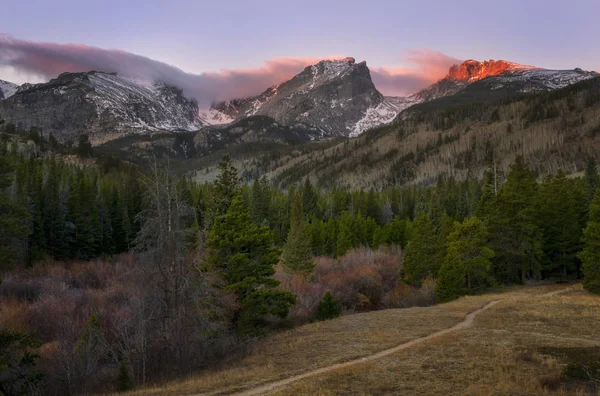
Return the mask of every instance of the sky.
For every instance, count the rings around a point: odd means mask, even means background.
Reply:
[[[546,68],[600,70],[600,24],[596,22],[600,11],[600,0],[572,0],[568,2],[554,0],[452,1],[352,0],[340,1],[210,0],[109,0],[97,1],[67,0],[0,0],[0,79],[17,83],[46,81],[65,71],[82,71],[97,69],[142,77],[161,78],[181,85],[185,92],[203,101],[226,99],[260,93],[269,86],[284,81],[319,59],[352,56],[358,61],[367,61],[377,88],[385,94],[400,95],[412,93],[443,77],[449,66],[466,59],[502,59]]]

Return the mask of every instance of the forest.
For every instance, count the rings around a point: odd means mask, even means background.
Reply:
[[[519,156],[505,175],[491,161],[482,181],[471,177],[461,180],[441,177],[432,185],[393,186],[382,190],[317,189],[307,177],[285,190],[274,187],[265,176],[245,184],[227,154],[221,159],[217,180],[201,184],[172,171],[168,159],[154,159],[142,168],[106,158],[95,158],[84,137],[74,149],[63,147],[31,131],[26,137],[17,137],[9,130],[0,141],[0,350],[0,394],[77,394],[104,391],[123,391],[210,367],[224,360],[238,358],[250,344],[264,335],[306,323],[361,311],[441,303],[503,285],[581,279],[588,291],[600,294],[600,177],[592,158],[582,176],[567,175],[564,170],[538,179]],[[37,150],[23,150],[22,141],[33,141]]]

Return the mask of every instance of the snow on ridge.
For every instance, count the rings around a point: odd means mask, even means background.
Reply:
[[[18,85],[2,80],[0,80],[0,91],[2,94],[3,99],[4,99],[8,98],[16,93],[19,87]]]
[[[208,109],[204,109],[199,111],[199,117],[205,124],[210,125],[222,125],[231,123],[235,120],[232,117],[212,107]]]
[[[358,136],[369,129],[388,124],[393,121],[400,112],[411,106],[420,102],[421,101],[412,96],[410,97],[384,97],[384,100],[376,106],[368,108],[363,118],[354,125],[349,126],[350,132],[348,137],[354,137]]]
[[[203,124],[195,102],[186,101],[182,104],[174,98],[174,93],[170,92],[165,85],[161,83],[144,81],[122,77],[114,74],[100,73],[89,73],[87,76],[94,90],[88,93],[88,99],[96,105],[99,118],[105,111],[122,120],[123,126],[151,130],[180,130],[193,131],[199,129]],[[195,106],[195,111],[191,108]]]

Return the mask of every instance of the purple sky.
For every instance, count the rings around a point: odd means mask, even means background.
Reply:
[[[68,0],[2,0],[0,35],[0,79],[18,82],[46,80],[60,68],[108,67],[106,57],[117,63],[130,54],[103,52],[98,49],[54,46],[47,44],[83,44],[104,49],[118,49],[172,65],[184,71],[209,80],[210,90],[222,92],[226,84],[241,83],[234,78],[255,78],[256,82],[238,91],[243,94],[302,69],[306,62],[335,55],[356,57],[357,61],[367,60],[379,89],[391,94],[400,94],[414,90],[439,74],[457,59],[502,59],[549,68],[600,70],[600,54],[598,40],[600,36],[600,0],[572,0],[568,2],[552,0],[455,1],[380,1],[339,1],[315,0],[289,1],[255,0],[250,1],[130,0],[87,2]],[[37,52],[25,62],[18,58],[31,43]],[[73,58],[79,49],[87,54],[85,63]],[[129,60],[128,66],[138,68],[142,59]],[[279,61],[286,57],[284,73]],[[226,96],[238,94],[233,88]],[[57,63],[60,57],[67,57],[66,61]]]

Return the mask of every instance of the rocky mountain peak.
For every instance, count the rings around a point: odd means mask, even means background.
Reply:
[[[21,86],[14,95],[0,102],[0,113],[7,120],[24,129],[36,125],[44,134],[53,133],[56,138],[63,141],[74,140],[79,133],[88,133],[93,143],[101,143],[110,139],[132,133],[142,133],[150,131],[193,131],[204,125],[198,114],[198,105],[196,100],[185,97],[181,89],[159,82],[139,81],[112,73],[92,71],[81,73],[64,73],[46,83]]]
[[[519,64],[503,60],[490,60],[481,62],[476,60],[471,59],[464,62],[459,65],[454,65],[450,67],[447,78],[454,80],[468,82],[474,82],[490,76],[495,76],[511,70],[536,69],[533,67]]]

